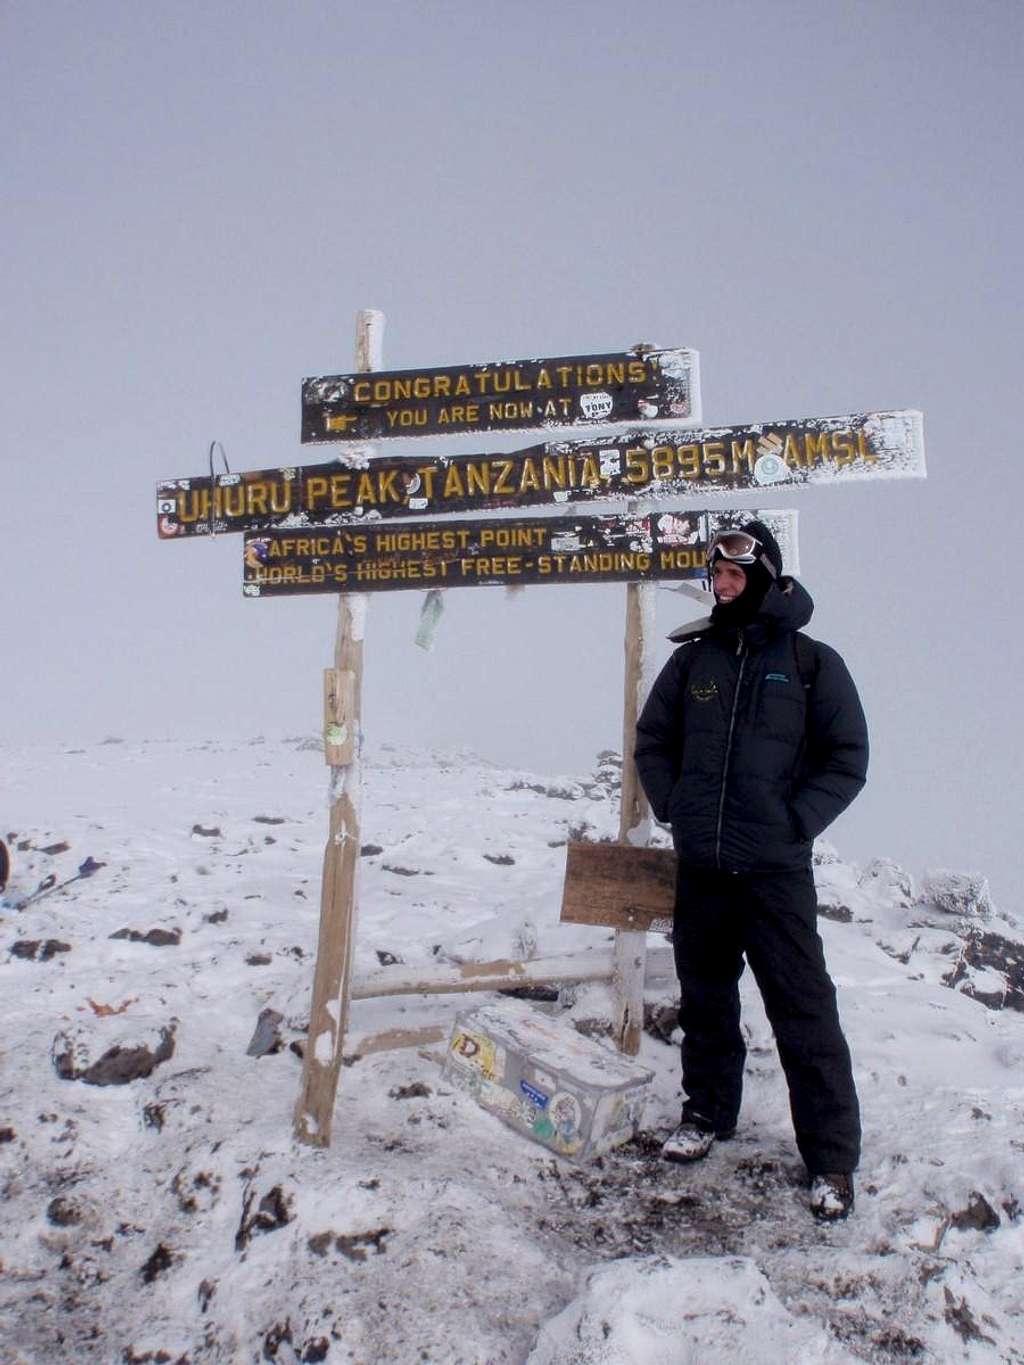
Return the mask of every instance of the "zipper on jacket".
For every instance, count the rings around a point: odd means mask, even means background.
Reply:
[[[740,635],[737,650],[740,660],[731,712],[723,766],[716,829],[716,866],[721,869],[721,840],[727,777],[729,768],[735,723],[739,703],[740,691],[747,656],[742,635]]]

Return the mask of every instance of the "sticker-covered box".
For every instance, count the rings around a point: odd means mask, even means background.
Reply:
[[[444,1065],[445,1076],[516,1130],[561,1155],[582,1162],[630,1139],[636,1130],[644,1095],[653,1073],[641,1065],[583,1036],[568,1022],[543,1013],[522,1002],[507,1000],[457,1014]]]

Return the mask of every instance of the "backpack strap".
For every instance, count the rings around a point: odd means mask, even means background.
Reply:
[[[820,666],[820,659],[815,641],[799,630],[794,635],[794,642],[797,665],[801,683],[805,691],[809,692],[814,687]]]

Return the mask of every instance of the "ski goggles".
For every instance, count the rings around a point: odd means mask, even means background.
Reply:
[[[764,565],[773,579],[778,576],[775,566],[764,552],[761,542],[750,533],[739,530],[724,530],[714,536],[708,546],[707,559],[709,571],[715,559],[720,557],[743,566],[759,562]]]

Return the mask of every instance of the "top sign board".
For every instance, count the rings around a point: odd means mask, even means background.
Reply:
[[[302,442],[365,441],[387,438],[621,425],[652,421],[680,425],[697,424],[701,416],[698,353],[686,348],[668,350],[639,348],[623,353],[526,360],[414,370],[375,372],[307,378],[302,385]]]

